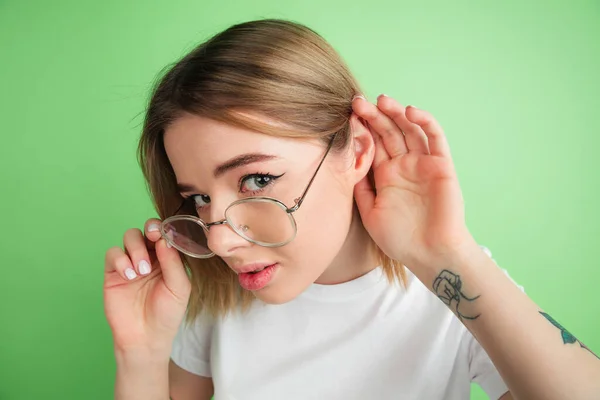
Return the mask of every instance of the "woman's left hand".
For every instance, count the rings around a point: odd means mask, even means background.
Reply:
[[[438,267],[438,263],[460,251],[473,249],[474,241],[465,224],[463,199],[447,141],[442,128],[429,113],[411,106],[404,107],[391,97],[380,95],[375,106],[359,96],[353,100],[353,109],[358,116],[367,121],[375,142],[375,153],[372,167],[375,184],[375,192],[367,177],[355,186],[355,197],[364,226],[380,248],[391,258],[401,261],[414,272],[417,268]]]

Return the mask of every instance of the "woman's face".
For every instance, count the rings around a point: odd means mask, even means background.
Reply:
[[[194,196],[192,201],[199,208],[198,215],[207,223],[224,219],[224,210],[236,200],[252,196],[268,196],[279,200],[289,207],[301,196],[327,149],[319,139],[309,141],[268,136],[193,115],[187,114],[173,123],[167,130],[164,138],[165,148],[179,184],[191,187],[180,193],[184,197]],[[318,280],[332,263],[347,240],[352,219],[354,185],[368,170],[357,169],[354,155],[350,150],[343,154],[333,151],[328,154],[301,206],[293,215],[297,223],[297,234],[294,240],[281,247],[269,248],[254,244],[237,235],[228,225],[212,225],[207,236],[210,249],[238,274],[242,286],[254,293],[256,297],[268,303],[284,303],[294,298],[310,285]],[[252,274],[245,271],[268,265],[264,271]],[[234,159],[242,161],[220,169]]]

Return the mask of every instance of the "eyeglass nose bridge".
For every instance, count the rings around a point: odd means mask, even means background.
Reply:
[[[205,223],[207,230],[211,228],[210,227],[217,225],[228,225],[228,222],[226,218],[219,221],[215,221],[210,223]]]
[[[209,223],[205,223],[205,224],[207,231],[213,226],[218,225],[226,225],[230,226],[233,230],[235,232],[239,235],[240,233],[236,230],[239,229],[243,232],[245,232],[249,229],[247,225],[241,225],[237,227],[234,227],[226,218],[221,220]]]

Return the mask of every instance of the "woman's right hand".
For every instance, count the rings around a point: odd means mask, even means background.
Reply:
[[[145,351],[169,351],[178,329],[183,320],[191,291],[191,285],[178,252],[175,248],[169,248],[159,232],[160,220],[150,218],[145,225],[145,235],[138,229],[129,229],[124,234],[124,250],[119,247],[110,248],[106,253],[103,291],[105,314],[113,334],[115,349],[123,352],[140,350]],[[143,270],[145,265],[151,269]]]

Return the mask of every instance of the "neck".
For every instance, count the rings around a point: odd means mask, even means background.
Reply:
[[[362,223],[358,209],[354,206],[349,232],[343,245],[339,252],[330,265],[320,277],[314,283],[328,285],[338,284],[350,281],[366,274],[377,267],[376,247],[373,243],[371,238]]]

